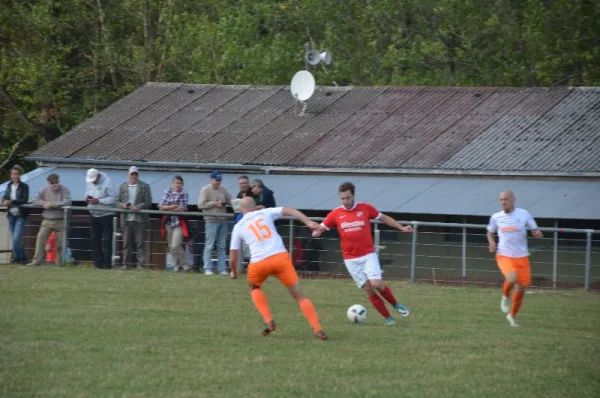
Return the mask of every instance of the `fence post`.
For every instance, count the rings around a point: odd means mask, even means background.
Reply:
[[[588,229],[587,233],[586,252],[586,256],[585,275],[584,288],[586,291],[589,290],[590,281],[591,261],[592,238],[592,231]]]
[[[116,214],[113,218],[113,233],[112,237],[111,264],[114,268],[115,267],[116,261],[116,251],[117,231],[117,216]]]
[[[64,206],[63,209],[63,231],[61,240],[62,250],[60,262],[61,266],[66,264],[66,256],[67,250],[69,219],[70,215],[69,206]]]
[[[557,268],[558,246],[558,222],[556,219],[554,225],[555,230],[553,234],[553,266],[552,275],[553,289],[557,289]]]
[[[466,227],[463,227],[462,230],[462,277],[466,279],[467,273],[466,258],[467,242],[467,238]]]
[[[374,224],[374,238],[375,252],[378,257],[379,257],[380,247],[380,232],[379,225],[376,221]]]
[[[293,242],[294,234],[293,229],[294,225],[294,221],[295,220],[291,219],[289,221],[289,253],[291,258],[293,258]]]
[[[414,282],[415,281],[417,250],[417,242],[418,226],[418,222],[414,221],[412,222],[413,228],[412,240],[411,253],[411,263],[410,278],[410,282]]]

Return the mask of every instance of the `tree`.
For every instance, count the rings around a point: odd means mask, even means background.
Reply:
[[[598,85],[600,80],[600,2],[588,0],[282,0],[275,2],[264,0],[208,0],[204,1],[166,0],[6,0],[0,3],[0,172],[5,178],[7,169],[16,162],[22,163],[25,155],[70,129],[148,81],[230,84],[287,85],[294,72],[303,67],[304,43],[309,40],[316,48],[332,50],[335,62],[326,68],[320,66],[314,70],[321,85],[430,85],[521,86]]]

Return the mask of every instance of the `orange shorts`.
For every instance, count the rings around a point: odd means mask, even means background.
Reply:
[[[271,275],[275,275],[286,287],[290,287],[298,283],[298,277],[288,252],[282,252],[264,259],[260,261],[248,264],[247,278],[250,283],[257,286],[261,286],[264,281]]]
[[[528,257],[514,258],[499,255],[496,256],[498,266],[505,277],[508,273],[515,272],[517,273],[517,284],[521,286],[526,287],[530,285],[531,281],[530,263]]]

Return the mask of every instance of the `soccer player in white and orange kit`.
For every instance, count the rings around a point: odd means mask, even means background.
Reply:
[[[313,237],[318,237],[325,231],[336,227],[340,235],[342,254],[346,268],[359,288],[363,288],[375,309],[386,319],[386,325],[394,325],[395,322],[381,297],[388,301],[401,316],[409,316],[409,310],[397,301],[390,288],[383,283],[381,268],[372,239],[371,224],[371,219],[377,219],[389,226],[403,232],[412,232],[412,226],[403,226],[390,217],[381,213],[368,203],[355,203],[354,197],[355,193],[355,186],[348,182],[342,184],[339,188],[339,194],[342,205],[329,213],[321,224],[321,228],[313,231]]]
[[[244,241],[249,247],[251,255],[251,260],[247,270],[247,277],[253,302],[263,318],[266,326],[262,335],[268,335],[276,329],[267,298],[261,287],[265,280],[271,275],[275,275],[288,289],[293,298],[297,301],[298,305],[319,339],[326,340],[327,336],[321,327],[317,313],[311,301],[303,295],[298,282],[298,276],[282,240],[274,224],[274,220],[286,216],[291,216],[298,219],[313,230],[319,228],[319,224],[311,220],[305,215],[296,209],[283,207],[256,210],[256,204],[253,198],[247,196],[242,199],[241,210],[243,217],[236,224],[232,232],[230,248],[230,257],[231,277],[236,280],[238,272],[239,253]]]
[[[538,239],[544,236],[529,212],[520,208],[514,208],[515,198],[513,191],[507,190],[500,193],[500,203],[503,210],[492,215],[487,228],[487,236],[490,252],[495,252],[498,266],[505,278],[503,286],[503,294],[501,300],[501,310],[507,314],[506,318],[512,327],[518,326],[516,316],[520,309],[526,289],[531,283],[531,277],[527,239],[527,228],[531,231],[533,236]],[[514,287],[512,305],[509,296]],[[499,241],[496,245],[495,232],[499,237]]]

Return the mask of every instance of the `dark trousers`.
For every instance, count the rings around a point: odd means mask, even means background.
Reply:
[[[92,253],[93,263],[96,268],[112,268],[112,249],[113,227],[113,215],[109,215],[107,216],[97,217],[91,216],[91,233]]]

